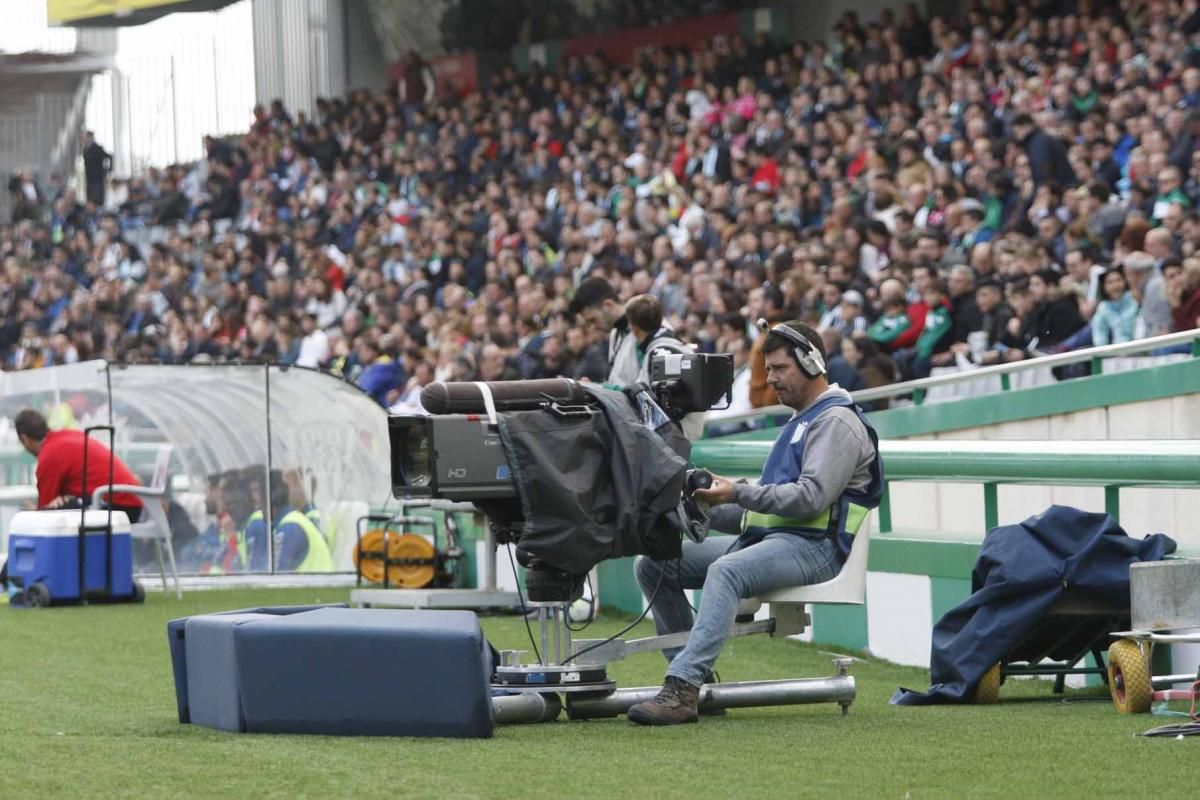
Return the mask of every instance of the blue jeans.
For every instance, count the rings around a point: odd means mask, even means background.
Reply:
[[[1046,348],[1046,350],[1052,353],[1068,352],[1073,350],[1091,347],[1093,343],[1092,330],[1089,324],[1069,336],[1057,345]]]
[[[657,562],[645,557],[637,559],[636,574],[642,591],[648,600],[652,597],[662,575],[662,582],[652,606],[657,633],[662,635],[691,629],[691,634],[685,647],[664,652],[670,664],[666,673],[698,686],[706,681],[735,622],[739,600],[783,588],[819,583],[834,578],[840,569],[832,539],[809,539],[788,533],[775,533],[744,549],[735,548],[736,537],[712,536],[700,543],[684,541],[682,558],[677,561]],[[703,596],[698,619],[694,617],[683,590],[703,588]]]
[[[1164,347],[1151,351],[1150,356],[1159,356],[1175,354],[1188,354],[1192,352],[1193,343],[1183,343],[1181,344]]]

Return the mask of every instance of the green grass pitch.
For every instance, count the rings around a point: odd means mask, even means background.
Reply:
[[[5,798],[161,798],[165,797],[464,798],[924,798],[1191,797],[1200,740],[1142,739],[1133,735],[1170,719],[1118,716],[1104,695],[1052,697],[1047,681],[1011,681],[1002,688],[1000,705],[988,707],[895,708],[886,702],[897,685],[925,688],[926,672],[872,660],[855,666],[859,694],[847,718],[832,704],[732,711],[728,716],[670,729],[643,729],[619,719],[499,727],[493,740],[456,740],[237,735],[177,724],[165,629],[166,621],[177,616],[260,605],[344,601],[347,590],[193,591],[181,602],[155,593],[144,605],[24,611],[0,606],[0,793]],[[758,636],[732,641],[717,667],[725,681],[832,675],[827,648]],[[657,685],[662,675],[662,658],[648,653],[614,665],[612,673],[622,686]],[[524,625],[514,617],[486,617],[483,627],[498,648],[527,647]],[[611,634],[628,621],[601,618],[586,635]],[[633,635],[653,632],[645,622]]]

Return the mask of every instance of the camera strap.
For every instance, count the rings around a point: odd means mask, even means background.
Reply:
[[[484,405],[488,418],[489,424],[494,425],[498,424],[497,412],[493,396],[489,387],[486,382],[478,381],[473,383],[480,391]]]

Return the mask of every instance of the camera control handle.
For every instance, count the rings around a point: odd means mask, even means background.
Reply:
[[[694,493],[697,490],[706,490],[711,488],[713,483],[713,476],[708,470],[700,469],[694,469],[687,473],[686,483],[688,494]]]

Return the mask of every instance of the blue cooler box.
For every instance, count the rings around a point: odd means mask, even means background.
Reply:
[[[53,511],[27,511],[18,513],[12,518],[8,538],[8,573],[10,581],[26,589],[35,583],[42,583],[49,592],[51,602],[76,602],[82,598],[79,585],[78,542],[81,513],[77,510],[57,510]],[[130,524],[126,513],[114,511],[111,516],[112,522],[111,593],[114,598],[130,597],[133,593],[133,572]],[[88,531],[86,536],[83,592],[103,592],[105,588],[106,550],[106,533],[102,530]],[[99,528],[108,522],[108,511],[88,510],[85,519],[87,525]]]

